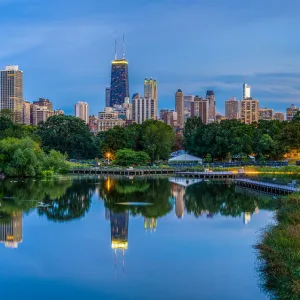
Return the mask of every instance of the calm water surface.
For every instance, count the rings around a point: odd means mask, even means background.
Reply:
[[[259,287],[255,253],[252,247],[256,242],[259,232],[271,219],[274,209],[274,199],[248,192],[229,184],[205,182],[200,183],[184,180],[179,181],[172,178],[91,178],[61,177],[50,181],[36,180],[15,181],[7,180],[0,184],[0,284],[2,299],[174,299],[228,299],[232,300],[249,299],[268,299]],[[125,205],[129,202],[141,202],[145,205],[132,204]]]

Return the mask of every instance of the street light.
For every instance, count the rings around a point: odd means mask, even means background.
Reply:
[[[109,161],[110,157],[110,153],[108,151],[107,156],[108,160],[108,164],[110,164],[110,159]]]

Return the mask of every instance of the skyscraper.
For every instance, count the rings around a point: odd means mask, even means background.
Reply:
[[[254,122],[258,122],[258,109],[259,101],[251,98],[249,99],[243,99],[241,102],[241,122],[248,124],[250,124]]]
[[[125,58],[125,51],[124,36],[123,39],[123,55],[122,59],[117,59],[117,43],[115,39],[115,58],[112,62],[111,76],[110,99],[110,105],[108,106],[112,107],[115,105],[121,105],[123,104],[126,97],[129,97],[129,88],[128,67],[128,63],[126,59]]]
[[[226,119],[239,119],[240,108],[239,107],[240,104],[238,100],[235,100],[237,99],[233,97],[228,100],[225,101],[225,115]]]
[[[105,92],[105,107],[110,107],[110,94],[111,90],[110,87],[106,87]]]
[[[1,70],[1,95],[0,110],[5,109],[13,110],[15,121],[22,124],[23,108],[23,71],[19,70],[18,66],[6,66],[5,70]]]
[[[296,113],[297,113],[300,109],[293,104],[288,108],[286,110],[286,120],[291,121]]]
[[[259,120],[272,120],[273,118],[273,109],[267,108],[259,108],[258,111],[259,116]]]
[[[80,101],[76,104],[75,105],[75,116],[81,119],[82,119],[87,125],[89,121],[88,108],[88,104],[89,103]]]
[[[243,99],[247,99],[251,98],[251,88],[248,84],[244,83],[243,86]]]
[[[157,83],[156,79],[149,78],[151,79],[145,78],[144,83],[144,97],[147,98],[151,98],[157,100],[158,100],[158,96]]]
[[[191,105],[191,116],[194,117],[200,117],[201,121],[202,119],[203,124],[208,124],[208,118],[209,104],[208,100],[201,98],[203,97],[195,96],[194,101]]]
[[[208,90],[206,94],[206,98],[208,101],[209,108],[208,109],[208,122],[210,123],[215,121],[216,113],[216,105],[214,91],[212,90]]]
[[[183,129],[184,127],[184,95],[181,89],[178,89],[178,90],[175,95],[175,109],[177,113],[177,124],[180,129]]]

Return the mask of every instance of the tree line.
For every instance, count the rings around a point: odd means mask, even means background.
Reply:
[[[247,160],[250,155],[254,155],[257,159],[264,160],[275,160],[282,159],[285,154],[293,151],[300,152],[300,113],[298,113],[292,121],[285,121],[281,122],[277,120],[266,121],[262,120],[256,123],[249,124],[245,124],[237,120],[223,120],[219,123],[215,122],[207,125],[203,124],[200,118],[197,117],[188,119],[185,125],[183,134],[184,138],[184,147],[187,152],[202,158],[209,157],[213,160],[228,160],[232,159],[243,160]]]

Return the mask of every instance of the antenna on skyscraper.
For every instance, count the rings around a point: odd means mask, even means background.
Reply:
[[[115,60],[117,60],[117,36],[115,31]]]
[[[125,59],[125,38],[123,33],[123,59]]]

